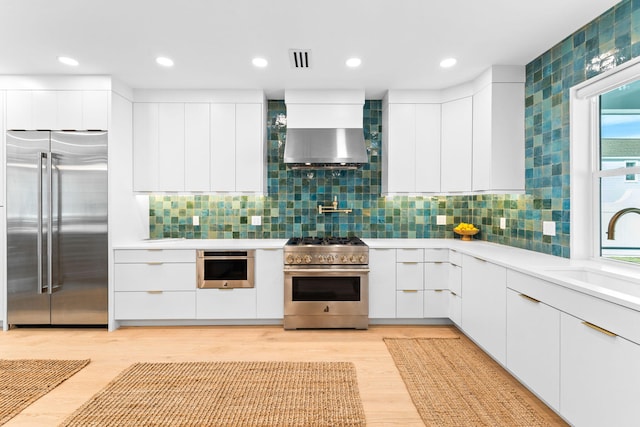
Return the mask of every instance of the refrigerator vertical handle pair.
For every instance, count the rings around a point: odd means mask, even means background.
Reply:
[[[53,291],[53,284],[52,275],[53,271],[51,255],[53,247],[52,240],[52,216],[53,212],[51,191],[49,191],[52,187],[52,154],[45,152],[39,152],[37,165],[38,169],[38,185],[37,208],[38,234],[37,233],[38,287],[38,294],[46,293],[51,294]],[[46,194],[47,200],[47,261],[46,265],[47,271],[47,278],[46,283],[43,283],[43,260],[44,256],[43,249],[43,232],[44,219],[43,211],[44,207],[43,198],[44,194],[43,183],[44,174],[43,169],[44,164],[43,159],[46,159],[46,174],[48,190]]]

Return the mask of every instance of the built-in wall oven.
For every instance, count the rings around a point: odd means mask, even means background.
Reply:
[[[196,259],[197,277],[197,284],[198,288],[250,288],[254,287],[255,250],[198,250]]]
[[[345,328],[368,329],[368,248],[360,239],[354,238],[343,239],[333,238],[295,238],[289,240],[285,246],[284,264],[284,329],[320,328]]]

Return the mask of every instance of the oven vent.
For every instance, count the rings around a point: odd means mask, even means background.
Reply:
[[[289,56],[290,60],[291,68],[296,69],[311,69],[311,49],[289,49]]]

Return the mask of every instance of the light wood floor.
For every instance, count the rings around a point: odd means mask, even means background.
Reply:
[[[356,365],[359,387],[368,426],[423,426],[422,422],[407,392],[403,382],[383,341],[382,337],[444,337],[462,335],[454,326],[372,326],[368,331],[342,330],[285,331],[279,326],[208,326],[203,327],[174,327],[168,328],[136,327],[122,328],[114,332],[98,329],[39,329],[19,328],[0,333],[0,358],[11,359],[24,358],[91,359],[91,364],[31,405],[5,425],[6,427],[27,426],[56,426],[130,364],[137,362],[170,361],[350,361]],[[551,425],[564,425],[558,417],[525,389],[521,387],[531,404],[545,413]]]

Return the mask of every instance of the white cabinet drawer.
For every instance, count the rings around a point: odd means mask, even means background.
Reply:
[[[559,367],[560,353],[560,311],[512,290],[507,289],[507,368],[555,410],[559,411],[560,375]]]
[[[396,290],[422,290],[424,287],[424,277],[423,262],[405,262],[396,264]]]
[[[115,275],[114,282],[116,291],[195,291],[196,287],[196,268],[194,263],[151,263],[137,264],[131,263],[129,264],[115,264]]]
[[[176,249],[137,249],[133,250],[127,249],[117,249],[114,254],[114,263],[135,263],[158,262],[171,262],[176,263],[187,262],[195,263],[196,259],[196,250]]]
[[[414,319],[419,318],[423,318],[424,312],[424,290],[415,291],[405,290],[403,291],[397,291],[396,304],[396,318],[409,318]]]
[[[424,249],[424,262],[449,262],[449,249],[442,249],[438,248],[436,249]]]
[[[423,262],[424,258],[424,249],[397,249],[396,258],[398,262]]]
[[[424,318],[449,318],[449,300],[450,292],[447,290],[424,290]]]
[[[449,289],[449,274],[450,264],[442,262],[428,262],[424,264],[424,289]]]
[[[462,255],[460,252],[453,250],[449,250],[449,262],[454,265],[461,266],[462,264]]]
[[[449,277],[448,275],[449,290],[457,295],[462,296],[462,266],[450,264],[449,267]]]
[[[115,300],[114,302],[115,312],[114,316],[116,320],[151,320],[174,319],[194,319],[196,312],[196,291],[183,291],[181,292],[115,292]]]
[[[255,288],[245,289],[236,288],[234,289],[197,289],[197,319],[255,319],[257,315],[256,292]]]
[[[462,298],[460,295],[450,292],[449,295],[449,317],[459,328],[461,325],[462,300]]]

